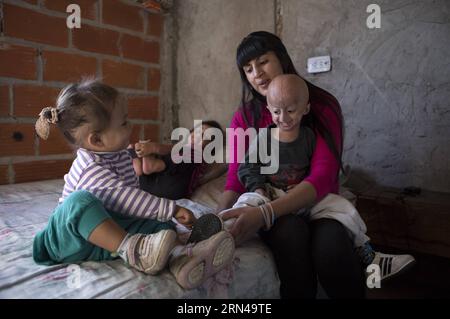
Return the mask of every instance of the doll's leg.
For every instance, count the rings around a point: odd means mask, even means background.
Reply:
[[[132,144],[130,144],[127,149],[129,153],[132,158],[133,167],[135,172],[137,176],[141,176],[143,173],[142,165],[143,167],[142,159],[138,157],[134,148]]]
[[[163,160],[159,159],[152,155],[148,155],[150,156],[144,156],[142,159],[142,169],[144,174],[149,175],[153,173],[155,173],[163,171],[166,167],[166,166]]]

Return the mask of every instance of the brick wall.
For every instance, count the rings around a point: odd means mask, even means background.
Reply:
[[[0,180],[0,184],[16,183],[62,177],[68,169],[73,158],[73,152],[59,133],[54,129],[47,141],[39,140],[34,131],[34,123],[42,107],[54,105],[56,96],[62,87],[87,75],[99,76],[107,83],[116,87],[127,96],[130,118],[133,125],[132,141],[144,138],[159,139],[160,42],[163,24],[163,14],[148,11],[133,1],[119,0],[36,0],[18,1],[0,0]],[[70,3],[78,4],[81,9],[81,29],[68,29],[65,20],[70,14],[65,11]]]

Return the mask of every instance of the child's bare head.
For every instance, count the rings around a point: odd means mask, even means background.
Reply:
[[[80,82],[71,84],[65,87],[58,96],[55,108],[48,108],[44,109],[38,123],[51,122],[56,124],[69,143],[76,146],[82,146],[90,134],[101,134],[107,130],[110,126],[114,115],[117,108],[121,108],[120,112],[123,113],[125,105],[121,96],[116,89],[100,82],[94,79],[87,79]],[[37,125],[37,131],[40,136],[46,138],[40,134]]]
[[[269,105],[275,105],[279,106],[284,105],[296,105],[305,109],[309,101],[309,93],[308,88],[305,81],[297,75],[291,74],[284,74],[276,77],[272,80],[269,86],[267,97],[267,101]]]
[[[308,113],[310,108],[309,101],[309,92],[305,81],[298,76],[293,74],[283,74],[274,78],[269,85],[267,95],[267,100],[268,108],[271,112],[273,121],[279,128],[288,130],[300,124],[302,116]]]

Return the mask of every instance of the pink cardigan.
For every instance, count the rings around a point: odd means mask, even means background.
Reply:
[[[311,167],[310,174],[304,180],[310,182],[315,188],[317,195],[317,202],[329,193],[338,193],[338,176],[339,164],[328,147],[324,138],[316,132],[316,145],[311,162]],[[240,182],[237,175],[240,162],[230,160],[225,188],[225,190],[230,190],[240,194],[245,192],[245,188]],[[335,138],[335,142],[339,145],[342,138],[340,132],[340,123],[333,111],[320,105],[315,105],[316,108],[322,109],[322,113],[327,120],[333,137]],[[248,128],[240,110],[235,112],[231,121],[230,128],[243,128],[244,130]],[[272,123],[272,119],[269,111],[264,106],[261,119],[258,124],[258,128],[262,128],[266,127]],[[231,143],[230,138],[228,138],[228,153],[230,153]],[[238,148],[234,142],[234,154],[236,154]],[[247,111],[247,118],[251,120],[251,114]],[[248,145],[246,142],[245,148],[247,151]]]

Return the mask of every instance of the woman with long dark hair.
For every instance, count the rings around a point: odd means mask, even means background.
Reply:
[[[233,209],[223,215],[224,219],[237,218],[231,230],[238,244],[257,231],[273,253],[281,283],[280,292],[282,298],[315,298],[317,291],[317,280],[319,280],[329,298],[363,298],[365,294],[365,278],[362,266],[345,227],[336,220],[326,218],[313,221],[292,213],[311,206],[318,202],[330,193],[339,193],[338,176],[342,163],[343,139],[343,120],[340,106],[336,98],[326,91],[306,81],[309,94],[310,112],[302,118],[301,124],[312,129],[316,136],[316,144],[311,160],[309,173],[305,179],[289,191],[286,195],[270,202],[277,218],[269,231],[260,230],[264,224],[264,217],[258,207],[246,207]],[[298,74],[286,49],[281,40],[274,34],[263,31],[250,33],[242,41],[237,50],[237,64],[242,82],[242,100],[239,108],[234,114],[230,127],[235,129],[264,128],[272,124],[272,118],[267,106],[266,96],[270,82],[277,76],[283,74]],[[230,161],[226,186],[218,207],[219,211],[232,207],[238,198],[245,190],[238,177],[239,162],[237,148],[240,140],[234,135],[229,138],[228,153],[234,154]],[[247,151],[250,141],[246,138],[244,145]],[[384,255],[391,260],[394,256]]]
[[[270,231],[260,231],[261,236],[273,253],[281,283],[280,292],[282,298],[315,298],[317,291],[317,276],[328,295],[332,298],[364,298],[365,286],[364,273],[346,230],[339,222],[329,219],[323,219],[312,222],[291,213],[308,206],[318,201],[330,192],[338,193],[338,176],[342,152],[342,117],[339,103],[333,96],[324,90],[306,81],[309,90],[311,107],[308,115],[304,116],[302,124],[311,127],[316,134],[316,146],[312,157],[309,175],[299,184],[290,190],[287,195],[271,202],[272,206],[278,217]],[[237,50],[237,62],[242,82],[242,101],[231,122],[231,128],[264,128],[273,122],[267,107],[266,96],[269,83],[276,76],[282,74],[298,74],[284,45],[276,35],[263,31],[250,33],[242,41]],[[257,232],[264,224],[264,220],[258,208],[246,207],[228,211],[223,218],[238,217],[231,231],[238,243],[248,236]],[[230,161],[225,191],[220,201],[219,210],[230,208],[245,189],[239,180],[237,174],[239,163],[236,156]],[[250,142],[246,140],[245,150]],[[237,149],[237,138],[234,145]]]

